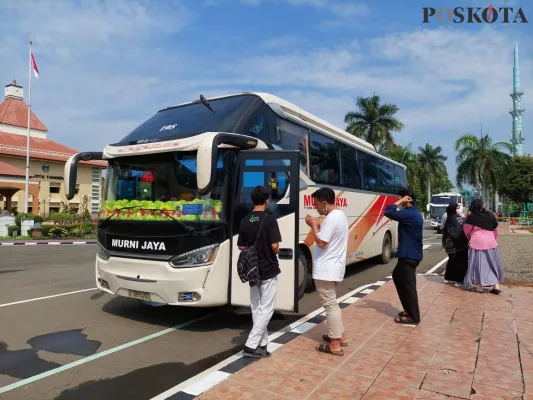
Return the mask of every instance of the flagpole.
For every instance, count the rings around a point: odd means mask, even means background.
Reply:
[[[30,138],[31,128],[30,124],[31,118],[31,84],[32,62],[31,58],[32,50],[32,42],[30,39],[29,44],[29,64],[28,87],[28,111],[27,122],[28,128],[27,133],[26,156],[25,194],[25,203],[24,212],[28,214],[29,184],[30,157]]]

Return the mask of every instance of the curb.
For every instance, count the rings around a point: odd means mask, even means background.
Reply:
[[[86,245],[95,244],[98,242],[95,240],[89,240],[85,241],[48,241],[44,242],[38,241],[18,241],[4,242],[0,242],[0,246],[22,246],[27,245],[25,246],[44,245]]]
[[[152,400],[180,400],[193,399],[210,389],[233,374],[241,370],[251,364],[259,360],[244,358],[241,351],[212,367],[168,390],[151,399]],[[273,352],[323,322],[326,318],[324,309],[320,308],[303,317],[299,320],[274,333],[269,336],[269,351]],[[339,307],[343,309],[378,289],[393,278],[390,276],[374,283],[362,286],[346,294],[338,299]]]

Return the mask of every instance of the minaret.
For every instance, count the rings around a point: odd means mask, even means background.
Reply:
[[[525,139],[522,135],[522,115],[525,110],[521,105],[521,98],[524,93],[520,88],[519,52],[517,43],[515,43],[514,52],[513,77],[513,91],[510,95],[513,101],[513,107],[510,112],[512,119],[512,134],[511,143],[513,147],[513,155],[518,156],[523,156],[523,150],[522,145]]]

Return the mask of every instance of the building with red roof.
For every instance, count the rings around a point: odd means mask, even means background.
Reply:
[[[102,169],[106,167],[106,163],[101,161],[80,162],[78,170],[77,187],[77,193],[72,200],[68,201],[65,196],[65,189],[63,183],[64,166],[69,157],[79,152],[62,144],[47,138],[48,130],[41,120],[31,110],[30,117],[30,167],[29,202],[28,211],[36,215],[47,215],[51,212],[59,212],[62,204],[67,204],[72,209],[78,209],[82,199],[86,194],[90,199],[88,208],[91,213],[99,212],[101,191]],[[15,208],[19,212],[24,212],[25,187],[26,150],[28,129],[28,107],[23,98],[23,87],[14,82],[5,86],[5,99],[0,104],[0,209],[12,212]]]

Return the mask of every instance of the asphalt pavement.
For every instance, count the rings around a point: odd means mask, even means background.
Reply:
[[[0,248],[0,399],[61,399],[92,400],[125,398],[140,400],[149,399],[173,387],[241,350],[251,326],[251,316],[229,307],[213,309],[154,307],[133,300],[111,296],[96,290],[94,279],[95,246],[58,245],[54,246],[23,246]],[[377,281],[391,274],[397,259],[393,259],[386,265],[364,262],[347,267],[346,279],[338,286],[338,297],[363,285]],[[300,300],[300,313],[275,314],[269,326],[269,331],[274,332],[320,307],[318,296],[313,291]],[[418,273],[425,273],[445,258],[440,245],[440,235],[427,228],[424,232],[425,242],[424,259],[418,268]]]

